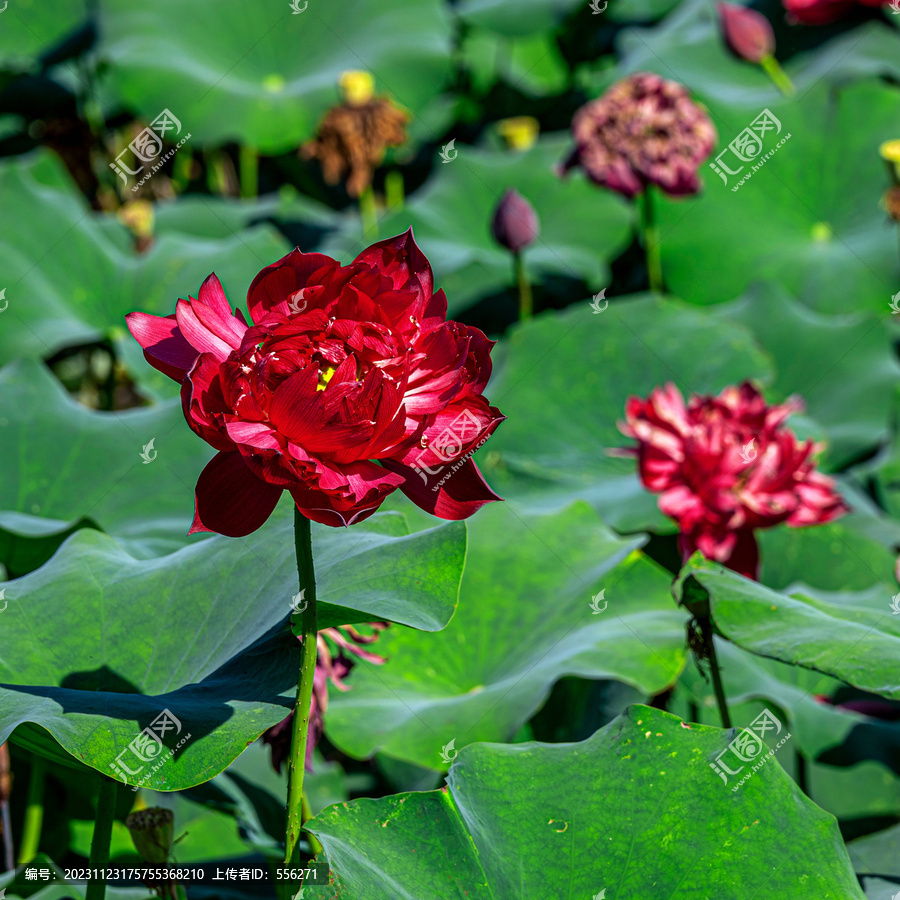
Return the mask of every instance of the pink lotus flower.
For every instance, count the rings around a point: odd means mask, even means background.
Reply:
[[[842,18],[854,8],[854,0],[782,0],[789,23],[808,25],[823,25],[832,23]],[[874,8],[893,5],[889,0],[856,0],[859,4]]]
[[[630,198],[642,193],[649,184],[656,184],[669,195],[691,195],[701,190],[697,170],[711,152],[716,141],[716,131],[706,113],[692,101],[685,86],[651,73],[637,73],[616,83],[601,97],[588,103],[577,111],[571,123],[575,147],[561,167],[563,173],[580,166],[592,181],[618,192]]]
[[[817,448],[811,440],[801,443],[783,423],[790,414],[803,408],[795,397],[782,405],[768,407],[759,391],[747,382],[738,387],[727,387],[718,397],[694,395],[686,406],[680,391],[672,384],[654,389],[646,400],[633,397],[626,403],[626,421],[618,426],[624,434],[638,441],[638,447],[624,451],[638,458],[640,479],[648,490],[660,494],[659,509],[678,523],[681,547],[685,560],[696,550],[749,578],[756,578],[759,559],[754,530],[783,523],[793,527],[827,523],[848,511],[830,479],[816,471],[812,455]]]
[[[334,527],[365,520],[397,487],[424,510],[444,519],[463,519],[497,498],[467,455],[490,435],[504,417],[481,396],[491,374],[491,342],[479,329],[446,320],[447,303],[443,290],[433,294],[433,272],[410,232],[372,245],[346,267],[323,254],[294,251],[258,273],[247,293],[252,325],[232,309],[214,273],[200,287],[199,299],[179,300],[174,315],[160,317],[137,312],[127,315],[128,326],[150,364],[182,384],[182,404],[189,427],[219,451],[200,475],[195,492],[195,516],[191,531],[213,531],[232,536],[244,536],[264,524],[285,489],[305,517]],[[432,486],[427,477],[456,462],[453,475]]]

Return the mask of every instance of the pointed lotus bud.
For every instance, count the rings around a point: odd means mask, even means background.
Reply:
[[[748,61],[758,63],[765,57],[773,55],[775,48],[775,41],[772,26],[762,14],[750,8],[727,2],[718,2],[717,8],[723,33],[729,46],[735,54]]]
[[[174,834],[174,815],[171,810],[163,808],[148,808],[129,814],[125,823],[130,832],[133,843],[138,853],[145,862],[155,865],[162,865],[168,861]]]
[[[493,219],[492,230],[495,241],[515,254],[534,242],[539,235],[539,222],[536,212],[528,201],[513,189],[508,189],[496,209]]]

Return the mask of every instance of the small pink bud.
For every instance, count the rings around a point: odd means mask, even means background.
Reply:
[[[774,34],[770,23],[763,15],[755,10],[739,5],[726,2],[718,2],[717,7],[724,36],[729,46],[735,54],[748,61],[758,63],[765,57],[773,55],[775,48]]]
[[[496,209],[492,225],[493,236],[499,244],[515,253],[534,242],[539,234],[539,222],[536,212],[528,201],[513,189],[508,189]]]

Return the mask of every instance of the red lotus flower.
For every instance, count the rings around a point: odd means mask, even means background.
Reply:
[[[630,397],[626,405],[626,422],[619,425],[621,432],[639,441],[639,446],[626,452],[638,458],[641,481],[648,490],[660,494],[659,509],[679,523],[681,548],[685,559],[696,550],[751,579],[757,576],[758,550],[753,530],[783,523],[795,527],[829,522],[848,510],[835,491],[833,481],[816,471],[812,456],[816,448],[811,440],[801,444],[783,423],[790,414],[803,408],[795,397],[783,405],[768,407],[759,391],[747,382],[738,387],[727,387],[718,397],[694,395],[686,406],[679,390],[671,384],[653,390],[646,400]]]
[[[832,23],[844,17],[854,7],[854,0],[783,0],[783,4],[788,14],[788,21],[805,25],[823,25]],[[893,6],[892,0],[858,0],[859,4],[874,8],[886,6]]]
[[[128,325],[150,364],[182,384],[182,404],[189,427],[219,451],[200,475],[195,492],[196,512],[191,531],[214,531],[231,536],[243,536],[263,525],[286,488],[305,517],[330,526],[348,525],[370,516],[397,487],[423,509],[445,519],[465,519],[485,503],[497,500],[468,454],[488,437],[504,417],[481,396],[491,373],[491,342],[476,328],[445,320],[447,305],[443,291],[432,293],[433,271],[409,232],[368,247],[347,267],[322,254],[294,251],[258,274],[247,291],[251,325],[231,309],[216,275],[210,275],[200,288],[199,299],[178,300],[174,316],[128,314]],[[455,462],[454,475],[431,487],[426,477]]]
[[[639,73],[617,82],[600,98],[590,102],[577,111],[571,123],[575,148],[562,166],[563,173],[579,165],[592,181],[630,197],[641,194],[649,184],[655,184],[671,195],[687,195],[697,193],[700,188],[697,170],[713,149],[716,131],[706,113],[692,101],[685,87],[652,73]]]

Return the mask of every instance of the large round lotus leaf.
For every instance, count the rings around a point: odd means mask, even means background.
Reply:
[[[17,70],[29,66],[40,53],[49,49],[87,20],[87,3],[82,0],[8,0],[0,24],[0,68]]]
[[[338,81],[343,71],[364,69],[374,74],[377,94],[388,94],[416,116],[441,89],[450,72],[452,28],[449,15],[442,0],[346,0],[340,3],[268,2],[264,0],[196,0],[189,4],[168,0],[138,7],[126,0],[101,0],[101,53],[111,62],[110,79],[126,104],[148,122],[168,107],[199,144],[221,144],[233,140],[271,154],[290,150],[312,135],[327,109],[339,102]]]
[[[6,449],[6,469],[0,484],[0,556],[14,573],[25,572],[35,567],[28,555],[35,551],[33,541],[56,535],[58,540],[80,520],[87,520],[119,539],[124,549],[138,557],[156,556],[175,550],[190,540],[187,536],[193,517],[193,493],[197,478],[214,451],[186,426],[179,399],[155,406],[113,413],[93,411],[75,402],[40,362],[25,359],[0,370],[0,440]],[[53,439],[35,440],[36,435],[52,435]]]
[[[774,758],[759,754],[765,763],[734,791],[709,767],[737,735],[732,731],[691,724],[658,710],[636,705],[585,742],[570,744],[478,744],[465,748],[455,760],[445,789],[334,805],[308,823],[322,844],[337,885],[305,888],[307,896],[348,900],[395,900],[396,896],[449,900],[464,898],[540,900],[547,898],[642,898],[742,900],[771,894],[805,900],[859,900],[863,899],[834,819],[804,796]]]
[[[752,653],[808,668],[840,680],[856,688],[900,700],[900,670],[897,665],[897,656],[900,651],[900,616],[893,612],[892,589],[888,584],[858,592],[834,590],[829,592],[795,584],[789,593],[781,593],[706,560],[699,553],[690,558],[678,581],[695,580],[709,596],[713,621],[725,637]]]
[[[765,707],[777,712],[791,730],[793,750],[804,753],[808,760],[820,759],[833,765],[850,766],[864,760],[876,760],[900,774],[900,727],[894,722],[877,719],[849,709],[834,706],[818,698],[831,695],[843,686],[841,682],[807,669],[758,656],[720,638],[716,638],[717,654],[732,720],[738,727],[748,725]],[[718,708],[711,683],[689,662],[679,682],[704,712],[702,721],[716,724],[719,720]],[[821,806],[823,802],[817,791],[811,794]],[[830,765],[822,771],[834,772]]]
[[[527,516],[509,502],[482,509],[469,523],[471,539],[456,617],[444,633],[419,640],[413,631],[400,628],[382,637],[378,649],[390,658],[382,667],[358,667],[350,677],[351,691],[331,694],[326,725],[330,739],[349,754],[362,758],[378,751],[428,767],[441,768],[441,748],[452,740],[457,747],[479,740],[510,740],[546,698],[552,685],[565,674],[619,679],[652,696],[672,684],[684,664],[684,615],[673,606],[669,576],[635,550],[643,539],[614,537],[583,502],[555,515]]]
[[[216,536],[156,560],[135,560],[111,538],[88,528],[75,533],[45,566],[22,578],[5,583],[3,625],[6,644],[0,667],[0,743],[15,729],[14,740],[38,753],[65,759],[58,746],[47,741],[46,731],[74,758],[107,774],[120,754],[130,782],[147,775],[146,788],[174,791],[210,780],[266,729],[283,719],[294,700],[300,648],[286,621],[298,586],[289,504],[285,502],[262,529],[240,540]],[[465,552],[465,524],[449,523],[410,535],[401,516],[381,513],[348,531],[314,526],[313,541],[320,608],[320,627],[384,619],[428,629],[445,627],[455,607]],[[152,742],[146,754],[154,757],[141,772],[129,746],[166,708],[182,723],[180,732],[168,729],[163,743],[171,750],[189,733],[192,737],[154,773],[150,768],[161,756]]]
[[[553,168],[563,160],[571,145],[567,134],[544,137],[526,152],[486,150],[455,143],[456,156],[448,163],[437,162],[437,171],[426,185],[410,197],[403,210],[386,216],[379,225],[383,236],[399,233],[412,225],[417,242],[430,261],[435,273],[435,284],[446,291],[451,315],[479,299],[511,286],[513,278],[512,255],[495,242],[490,231],[494,211],[507,188],[514,188],[532,204],[540,221],[540,234],[535,243],[522,252],[531,279],[537,282],[551,275],[586,281],[598,291],[609,278],[608,263],[625,247],[630,235],[632,212],[621,198],[597,189],[578,173],[561,180]],[[325,251],[347,263],[363,248],[358,238],[345,234],[325,241]]]
[[[538,508],[561,508],[577,498],[589,500],[607,523],[621,530],[674,530],[674,524],[658,512],[656,498],[639,486],[634,460],[609,457],[608,450],[634,444],[620,433],[615,423],[623,419],[626,400],[631,395],[645,396],[654,388],[672,380],[684,392],[715,392],[748,378],[768,381],[770,366],[743,325],[714,321],[710,314],[669,298],[665,300],[646,295],[612,299],[605,311],[594,315],[588,299],[562,313],[546,313],[515,329],[499,347],[501,362],[488,396],[509,417],[482,450],[479,458],[492,485],[499,493]]]
[[[887,314],[892,293],[896,292],[897,232],[878,205],[891,180],[877,150],[882,142],[897,137],[900,118],[900,91],[879,82],[866,81],[838,90],[819,82],[797,100],[776,99],[752,105],[710,101],[710,112],[719,136],[715,151],[702,169],[706,189],[696,198],[660,201],[660,223],[664,276],[671,291],[689,301],[711,305],[730,299],[758,279],[778,281],[806,305],[821,312],[846,313],[865,310]],[[742,144],[752,133],[758,143]],[[730,145],[735,144],[745,161],[740,160]],[[719,165],[721,177],[709,164]]]
[[[268,225],[221,237],[206,237],[169,231],[159,236],[150,250],[139,255],[133,251],[131,233],[113,217],[99,215],[90,210],[56,157],[42,153],[0,164],[0,192],[4,199],[4,213],[0,226],[0,264],[8,307],[3,311],[0,332],[0,362],[23,356],[46,357],[65,347],[95,340],[115,329],[124,331],[124,315],[133,310],[170,315],[178,298],[196,294],[202,281],[215,270],[234,306],[243,301],[250,283],[259,270],[288,252],[288,244]]]

